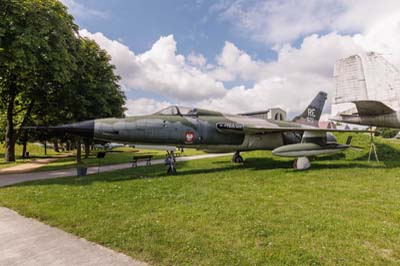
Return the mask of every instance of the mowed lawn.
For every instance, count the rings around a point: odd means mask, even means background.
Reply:
[[[16,145],[15,148],[16,162],[7,162],[4,160],[4,156],[5,152],[4,144],[0,144],[0,169],[15,166],[15,165],[24,163],[28,163],[34,160],[34,159],[47,158],[56,155],[60,155],[64,153],[58,153],[54,151],[50,145],[47,148],[47,155],[44,154],[44,147],[42,147],[36,144],[30,143],[28,143],[27,148],[27,150],[30,154],[30,158],[26,159],[22,158],[22,149],[23,151],[22,145]]]
[[[306,171],[296,171],[291,168],[292,161],[271,156],[271,152],[257,152],[243,153],[247,163],[241,166],[232,164],[229,157],[178,163],[178,176],[165,176],[165,167],[161,165],[127,170],[90,176],[31,182],[0,189],[0,205],[11,208],[26,216],[36,218],[46,223],[155,265],[400,265],[400,144],[393,141],[378,140],[378,153],[383,163],[367,163],[368,149],[361,151],[348,150],[344,155],[321,158],[313,162],[313,168]],[[354,144],[368,146],[368,135],[355,135]]]

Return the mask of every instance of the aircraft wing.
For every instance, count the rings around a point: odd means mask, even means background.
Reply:
[[[240,119],[230,123],[222,122],[216,124],[216,127],[219,132],[229,134],[235,133],[238,134],[264,134],[280,132],[306,132],[304,131],[313,132],[372,132],[369,130],[357,130],[335,129],[326,129],[314,127],[296,123],[290,122],[283,122],[274,123],[270,122],[260,119]]]
[[[276,132],[306,132],[304,131],[313,132],[372,132],[369,130],[356,130],[336,129],[327,129],[308,127],[310,128],[302,127],[289,127],[269,128],[256,127],[253,127],[249,128],[245,128],[244,130],[246,134],[264,134]]]
[[[361,100],[359,101],[352,101],[356,106],[358,113],[359,116],[378,115],[390,114],[396,112],[392,108],[379,101],[369,100]]]

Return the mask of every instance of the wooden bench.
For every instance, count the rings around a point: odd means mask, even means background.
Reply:
[[[146,166],[151,165],[151,160],[153,156],[154,155],[139,155],[141,156],[137,155],[139,156],[133,156],[132,162],[131,160],[130,163],[132,163],[132,167],[137,167],[137,163],[141,161],[146,161]]]

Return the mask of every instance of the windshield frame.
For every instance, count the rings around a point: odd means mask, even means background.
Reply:
[[[198,109],[193,107],[187,107],[183,106],[171,105],[153,114],[157,115],[174,116],[197,116]],[[176,110],[174,111],[168,112],[170,111],[168,110]]]

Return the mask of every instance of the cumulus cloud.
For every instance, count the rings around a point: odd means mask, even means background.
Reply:
[[[277,59],[270,61],[256,60],[232,42],[226,42],[214,62],[209,62],[200,54],[193,52],[186,57],[178,53],[173,35],[160,37],[149,50],[141,54],[136,54],[127,46],[117,41],[108,39],[101,33],[91,33],[82,29],[81,35],[95,40],[110,54],[120,76],[123,87],[128,89],[153,91],[170,100],[164,101],[146,98],[127,100],[128,115],[151,113],[172,103],[195,105],[205,108],[209,108],[230,113],[256,111],[278,106],[288,110],[291,115],[302,111],[320,90],[326,91],[332,98],[334,94],[333,65],[336,60],[354,54],[372,50],[378,51],[398,66],[400,65],[400,17],[396,12],[379,9],[371,18],[374,22],[366,22],[360,26],[354,23],[354,28],[361,28],[361,32],[357,34],[345,34],[338,31],[329,31],[334,27],[344,31],[341,21],[350,20],[349,13],[363,13],[364,8],[352,6],[358,1],[342,2],[340,15],[335,13],[335,19],[324,24],[324,30],[329,30],[326,34],[309,34],[315,30],[311,25],[309,31],[302,29],[300,35],[307,34],[296,47],[289,43],[283,43],[276,49]],[[227,82],[232,82],[237,85],[229,89]],[[326,1],[332,4],[341,1]],[[395,3],[388,0],[392,5],[395,9]],[[315,1],[310,1],[309,5],[313,5]],[[381,16],[386,11],[389,15]],[[296,37],[280,39],[289,40]],[[370,1],[368,0],[364,4],[369,5]],[[298,9],[300,17],[303,14]],[[254,84],[246,86],[239,84]],[[295,1],[286,1],[290,4]],[[274,0],[270,3],[280,2]]]
[[[112,63],[116,65],[116,71],[121,76],[124,87],[136,89],[141,89],[156,92],[174,99],[178,101],[192,101],[212,97],[221,97],[225,92],[225,88],[223,83],[214,79],[199,69],[187,63],[183,55],[177,54],[175,41],[173,35],[162,37],[154,43],[151,49],[141,54],[137,55],[126,46],[117,41],[108,39],[101,33],[91,33],[86,30],[81,30],[79,34],[94,40],[111,55]]]
[[[293,1],[271,0],[267,1],[259,0],[252,0],[248,1],[238,0],[221,0],[212,8],[212,12],[218,12],[219,16],[224,19],[231,22],[241,34],[246,34],[255,40],[269,44],[275,44],[279,45],[296,40],[314,33],[319,33],[329,31],[356,32],[363,32],[385,17],[389,15],[398,13],[400,6],[400,1],[396,0],[385,0],[378,3],[376,0],[303,0]]]
[[[267,76],[266,69],[266,63],[261,61],[255,61],[245,52],[236,47],[232,42],[226,42],[221,53],[217,58],[217,62],[218,66],[214,70],[210,72],[211,76],[219,80],[226,81],[230,81],[238,79],[243,80],[259,80],[266,76]]]
[[[365,34],[356,34],[354,37],[354,42],[365,50],[370,51],[374,51],[382,54],[390,61],[395,65],[400,66],[400,51],[398,48],[400,45],[400,10],[397,15],[388,16],[384,18],[367,30]]]
[[[144,115],[153,113],[167,107],[172,104],[166,101],[158,101],[154,99],[148,98],[139,98],[137,99],[128,99],[125,104],[125,106],[127,109],[126,114],[127,116],[140,115]]]
[[[192,52],[188,55],[188,59],[189,63],[195,66],[203,67],[206,66],[206,59],[202,54],[198,54],[194,52]]]

